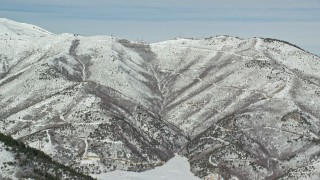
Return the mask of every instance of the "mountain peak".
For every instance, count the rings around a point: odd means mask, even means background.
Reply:
[[[6,18],[0,18],[0,36],[8,36],[11,38],[19,36],[23,36],[36,37],[52,35],[52,33],[37,26],[29,24],[24,23],[20,23]]]

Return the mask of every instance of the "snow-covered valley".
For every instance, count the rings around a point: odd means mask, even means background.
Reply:
[[[178,155],[177,155],[171,159],[165,164],[152,170],[141,172],[135,172],[119,171],[115,171],[107,173],[103,173],[98,175],[94,174],[91,175],[99,180],[111,179],[124,180],[151,180],[149,179],[158,180],[178,179],[185,180],[196,180],[200,178],[195,177],[190,171],[190,166],[186,158]]]

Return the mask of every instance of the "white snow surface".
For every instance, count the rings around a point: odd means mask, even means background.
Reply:
[[[15,166],[6,164],[7,163],[16,161],[15,160],[14,155],[9,151],[8,151],[4,148],[7,147],[3,144],[5,143],[0,142],[0,173],[0,179],[5,178],[9,178],[14,180],[17,179],[14,172],[15,172],[17,168]]]
[[[53,34],[47,31],[37,26],[32,25],[23,23],[19,23],[5,18],[0,18],[0,35],[5,35],[10,36],[8,35],[28,36],[33,37],[42,36],[51,35]]]
[[[167,163],[152,170],[141,172],[135,172],[119,171],[117,170],[112,172],[106,173],[96,174],[92,174],[91,176],[100,180],[116,179],[119,180],[169,180],[173,179],[178,180],[198,180],[199,178],[193,175],[190,171],[190,166],[188,162],[187,158],[183,157],[179,155],[176,155],[176,156],[167,162]]]

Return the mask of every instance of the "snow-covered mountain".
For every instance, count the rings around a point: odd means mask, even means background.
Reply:
[[[88,37],[69,34],[53,34],[35,26],[23,24],[0,18],[0,131],[30,146],[44,152],[57,161],[86,174],[96,174],[116,170],[139,171],[147,170],[165,163],[177,153],[186,156],[191,164],[191,171],[200,178],[215,177],[249,179],[320,179],[320,127],[320,58],[284,41],[266,38],[241,39],[237,37],[219,36],[203,39],[177,39],[151,44],[130,41],[107,36]]]

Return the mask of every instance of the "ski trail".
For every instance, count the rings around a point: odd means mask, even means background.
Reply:
[[[255,46],[254,46],[256,50],[260,50],[263,42],[261,38],[257,38],[256,41]]]
[[[84,159],[87,155],[88,146],[88,142],[87,138],[84,139],[85,145],[85,151],[83,155],[83,157]]]
[[[49,139],[49,144],[52,145],[51,137],[49,133],[49,130],[46,130],[48,141]]]

